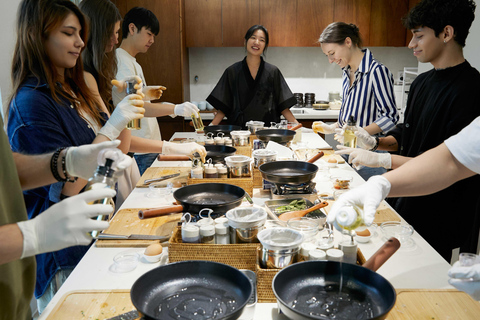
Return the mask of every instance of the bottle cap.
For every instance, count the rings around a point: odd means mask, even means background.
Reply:
[[[199,235],[199,229],[198,227],[193,225],[188,224],[182,227],[182,238],[191,238],[198,237]]]
[[[356,126],[356,121],[354,116],[352,115],[351,115],[348,120],[347,123],[347,125],[352,126]]]
[[[215,229],[213,225],[204,225],[200,227],[200,235],[203,236],[210,236],[215,235]]]
[[[351,225],[356,221],[357,217],[357,213],[353,207],[351,206],[345,206],[340,209],[335,218],[337,223],[341,226],[346,227],[347,227]]]
[[[214,220],[215,224],[228,224],[228,219],[225,217],[220,217],[218,218],[217,218]]]
[[[305,256],[309,256],[309,252],[315,249],[316,247],[316,245],[312,243],[303,243],[301,246],[301,255]]]
[[[227,234],[227,226],[224,224],[215,224],[215,233],[219,235],[223,235]]]
[[[210,174],[215,173],[217,172],[217,168],[212,165],[214,164],[208,164],[205,168],[205,173]]]
[[[314,249],[309,252],[309,260],[327,260],[327,255],[325,251],[320,249]]]
[[[338,249],[330,249],[326,251],[327,259],[330,261],[342,261],[344,255],[343,251],[342,251]]]

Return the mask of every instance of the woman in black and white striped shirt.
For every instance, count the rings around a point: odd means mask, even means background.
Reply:
[[[338,64],[342,69],[342,87],[343,99],[337,123],[330,125],[320,123],[324,133],[334,133],[336,128],[342,128],[351,116],[355,118],[357,125],[372,135],[385,133],[394,128],[399,119],[394,96],[394,83],[393,76],[387,67],[375,60],[369,49],[362,49],[362,42],[358,27],[353,24],[348,24],[341,22],[333,22],[322,33],[319,40],[323,51],[327,56],[330,62]],[[370,149],[375,146],[359,146],[365,148]],[[369,173],[366,177],[373,175]],[[363,176],[365,175],[359,172]]]

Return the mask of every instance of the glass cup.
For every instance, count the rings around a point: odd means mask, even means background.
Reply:
[[[203,132],[204,130],[204,125],[202,119],[200,115],[200,113],[198,113],[198,117],[195,113],[192,113],[191,117],[193,124],[194,127],[196,132]]]

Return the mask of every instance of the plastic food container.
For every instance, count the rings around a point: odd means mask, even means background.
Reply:
[[[117,273],[124,273],[132,271],[136,268],[139,262],[139,258],[140,258],[139,254],[135,252],[121,252],[114,256],[113,261],[114,259],[114,264],[111,270]]]
[[[240,130],[236,131],[231,131],[230,133],[233,143],[234,146],[249,146],[250,142],[250,138],[251,132],[248,130]]]
[[[276,161],[276,158],[278,153],[274,150],[258,149],[259,150],[254,150],[252,154],[254,159],[254,168],[259,168],[259,166],[265,163]]]
[[[262,250],[260,262],[264,268],[283,268],[290,265],[296,261],[300,246],[303,241],[304,237],[301,232],[287,228],[274,228],[272,229],[267,229],[263,230],[258,234],[258,238],[262,245]]]
[[[303,234],[304,238],[304,242],[307,242],[314,241],[314,238],[317,234],[319,230],[318,223],[316,220],[311,219],[303,217],[296,217],[288,220],[287,225],[287,227],[292,229],[298,231]]]
[[[350,181],[351,182],[353,178],[350,176],[331,176],[331,181],[333,184],[333,188],[338,190],[339,189],[349,189],[350,185]]]
[[[230,178],[234,178],[251,177],[252,173],[251,166],[251,158],[246,156],[242,156],[240,155],[238,156],[230,156],[225,158],[225,160],[227,167],[229,171],[229,176]]]
[[[414,231],[413,227],[406,223],[395,221],[385,222],[380,225],[382,231],[387,239],[394,237],[398,239],[402,245],[408,244],[412,235]]]

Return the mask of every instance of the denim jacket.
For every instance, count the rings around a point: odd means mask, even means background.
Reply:
[[[12,151],[25,154],[41,154],[53,152],[59,147],[77,146],[92,143],[96,135],[86,122],[80,116],[68,100],[61,98],[62,103],[58,103],[52,98],[48,84],[38,81],[35,77],[30,77],[22,85],[10,105],[8,120],[7,132]],[[36,256],[37,264],[37,275],[35,291],[35,297],[41,297],[57,271],[61,269],[70,269],[74,268],[89,248],[88,246],[76,246],[54,252],[41,254]],[[23,192],[29,220],[40,214],[54,204],[60,201],[60,196],[63,183],[59,182],[53,184]]]

